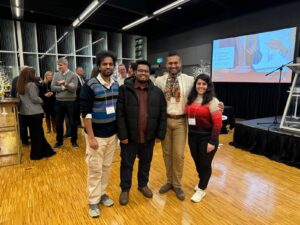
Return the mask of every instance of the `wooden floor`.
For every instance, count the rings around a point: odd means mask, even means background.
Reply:
[[[24,156],[21,165],[0,168],[0,225],[33,225],[68,224],[72,225],[91,224],[130,224],[165,224],[169,225],[176,224],[239,224],[300,224],[300,170],[295,168],[274,162],[262,156],[254,155],[242,150],[236,149],[228,144],[232,139],[232,131],[226,135],[221,135],[220,140],[223,144],[217,153],[213,165],[213,174],[208,187],[206,196],[201,203],[193,203],[189,200],[193,193],[193,188],[197,182],[197,177],[194,165],[189,153],[188,147],[186,147],[183,187],[186,194],[186,200],[182,202],[177,200],[173,191],[163,195],[158,194],[159,187],[165,182],[165,172],[160,143],[156,145],[152,165],[149,185],[154,191],[154,199],[146,199],[137,191],[136,164],[134,169],[133,184],[130,194],[130,203],[126,206],[119,206],[118,199],[120,191],[119,182],[120,150],[116,151],[111,173],[111,177],[107,192],[115,202],[115,206],[108,208],[101,206],[101,217],[97,219],[91,219],[88,215],[88,210],[86,196],[86,177],[87,169],[84,161],[85,143],[80,129],[79,132],[79,142],[80,148],[76,150],[71,150],[70,139],[64,142],[65,147],[57,151],[57,155],[51,158],[38,161],[29,161],[29,147],[23,147]],[[51,144],[54,144],[54,134],[49,134],[47,138]]]

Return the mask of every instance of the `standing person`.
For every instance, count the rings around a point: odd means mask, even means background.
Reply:
[[[128,77],[130,77],[135,76],[136,70],[137,68],[135,67],[137,67],[136,62],[131,62],[133,63],[130,63],[128,70]]]
[[[22,143],[22,144],[27,145],[29,144],[28,125],[25,120],[25,119],[23,115],[19,114],[19,122],[20,132],[20,136]],[[11,97],[16,98],[17,96],[17,83],[19,76],[17,76],[12,80],[11,89],[11,94],[10,92]],[[25,68],[29,66],[25,65],[21,67],[20,72],[21,74],[21,71]]]
[[[43,94],[43,98],[44,104],[43,106],[46,116],[47,133],[50,133],[51,131],[51,123],[52,125],[52,129],[55,133],[56,131],[56,124],[54,107],[55,105],[55,94],[52,90],[51,92],[51,85],[53,78],[53,74],[51,71],[47,71],[44,76]]]
[[[31,139],[31,145],[30,160],[37,160],[41,159],[45,157],[52,157],[55,153],[45,138],[43,129],[42,125],[43,117],[44,112],[42,106],[43,100],[39,96],[39,90],[35,83],[35,70],[29,67],[25,67],[21,72],[19,77],[17,81],[17,92],[20,99],[20,115],[23,115],[26,122],[29,126],[30,135]]]
[[[75,121],[77,127],[82,128],[81,122],[80,111],[80,95],[81,89],[83,85],[85,82],[84,75],[84,71],[82,67],[77,67],[75,71],[76,71],[76,75],[78,79],[78,84],[76,92],[76,94],[75,109],[74,115]]]
[[[56,73],[51,84],[51,90],[56,93],[55,111],[56,113],[56,128],[57,132],[56,139],[56,143],[53,148],[60,148],[63,144],[63,128],[64,118],[66,114],[69,119],[69,125],[71,129],[71,143],[73,148],[78,148],[77,139],[77,127],[74,121],[74,106],[76,98],[76,92],[78,83],[78,79],[74,73],[68,69],[68,63],[67,59],[63,58],[59,58],[57,62],[59,72]]]
[[[105,191],[108,184],[109,176],[109,171],[111,167],[117,142],[116,114],[115,112],[119,89],[118,83],[111,78],[115,67],[116,58],[112,52],[104,51],[98,54],[96,58],[96,63],[100,72],[97,77],[92,78],[83,85],[80,96],[81,111],[85,122],[86,154],[86,160],[88,167],[88,178],[87,176],[88,193],[89,215],[92,217],[99,217],[100,213],[98,204],[100,203],[106,206],[111,206],[114,204],[113,200],[109,198]]]
[[[218,139],[222,125],[222,112],[219,110],[218,105],[219,101],[215,97],[213,84],[209,76],[204,74],[201,74],[196,77],[193,87],[189,95],[187,104],[185,108],[185,111],[188,118],[188,143],[193,160],[194,160],[200,181],[195,189],[196,191],[190,199],[194,202],[200,202],[201,200],[206,194],[204,190],[206,189],[212,172],[211,164],[218,147]]]
[[[117,114],[118,134],[121,144],[121,163],[120,174],[121,184],[120,184],[122,191],[120,195],[119,201],[121,205],[125,205],[128,203],[129,193],[131,187],[133,166],[137,155],[139,159],[138,172],[138,189],[146,198],[152,198],[153,194],[151,190],[148,186],[149,174],[152,159],[155,140],[163,140],[166,132],[166,104],[164,96],[161,90],[155,86],[149,78],[150,74],[150,64],[146,61],[142,61],[137,61],[137,67],[136,76],[131,79],[126,79],[125,84],[119,88],[120,90],[117,107]]]
[[[127,71],[125,66],[124,64],[120,64],[118,68],[119,74],[119,78],[118,76],[117,82],[119,83],[119,87],[120,86],[124,84],[124,80],[126,79],[128,75],[127,76]]]
[[[193,85],[194,77],[181,73],[181,60],[179,55],[175,52],[171,52],[167,57],[166,64],[167,72],[162,76],[157,78],[155,83],[164,93],[167,104],[167,131],[165,139],[162,143],[163,151],[163,156],[166,169],[167,183],[160,188],[159,193],[163,194],[172,189],[174,190],[178,199],[183,200],[185,199],[185,195],[182,189],[181,178],[182,180],[184,161],[184,150],[186,142],[186,128],[185,105],[187,101],[187,98]]]

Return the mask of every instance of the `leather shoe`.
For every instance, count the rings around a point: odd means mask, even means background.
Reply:
[[[185,195],[182,189],[180,188],[174,188],[174,192],[176,193],[176,197],[180,200],[183,201],[185,199]]]
[[[173,188],[172,184],[168,183],[164,184],[160,189],[159,192],[160,194],[164,194],[165,193]]]
[[[122,192],[121,193],[119,197],[119,201],[120,205],[127,205],[129,197],[129,192],[124,192],[126,191]]]
[[[138,189],[141,193],[142,192],[143,195],[148,198],[152,198],[153,196],[153,194],[151,190],[148,186],[143,186],[145,187],[138,187]]]

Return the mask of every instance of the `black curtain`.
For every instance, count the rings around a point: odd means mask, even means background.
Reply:
[[[288,95],[288,91],[291,84],[280,84],[280,97],[278,94],[278,88],[279,84],[253,83],[214,83],[216,94],[219,100],[223,101],[225,105],[232,106],[235,112],[235,116],[239,118],[250,119],[263,117],[274,116],[276,111],[276,105],[278,98],[280,98],[278,115],[282,115],[284,110],[285,105],[287,101]]]

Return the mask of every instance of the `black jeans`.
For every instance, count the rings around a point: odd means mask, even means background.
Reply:
[[[25,115],[23,115],[19,114],[19,124],[20,134],[21,140],[23,144],[28,144],[29,142],[28,131],[27,127],[28,129],[28,122]]]
[[[138,186],[143,187],[147,185],[149,178],[149,174],[153,153],[154,141],[150,141],[142,144],[128,141],[130,142],[127,144],[121,144],[121,161],[120,174],[121,184],[120,184],[122,191],[129,191],[131,187],[132,181],[132,176],[133,166],[137,155],[139,159],[138,172]]]
[[[196,167],[200,181],[198,185],[199,189],[205,190],[207,186],[212,173],[212,166],[211,168],[212,161],[216,152],[218,148],[218,142],[215,146],[215,150],[209,153],[207,153],[207,145],[210,138],[211,137],[202,137],[201,135],[197,134],[193,134],[189,133],[188,136],[188,142],[191,154],[193,159],[196,166]]]
[[[63,144],[63,126],[64,122],[65,114],[68,116],[70,125],[69,123],[69,125],[71,130],[71,141],[72,143],[76,143],[77,139],[77,127],[74,122],[74,102],[67,102],[61,101],[57,101],[55,102],[56,122],[56,128],[57,134],[56,139],[57,143]]]

